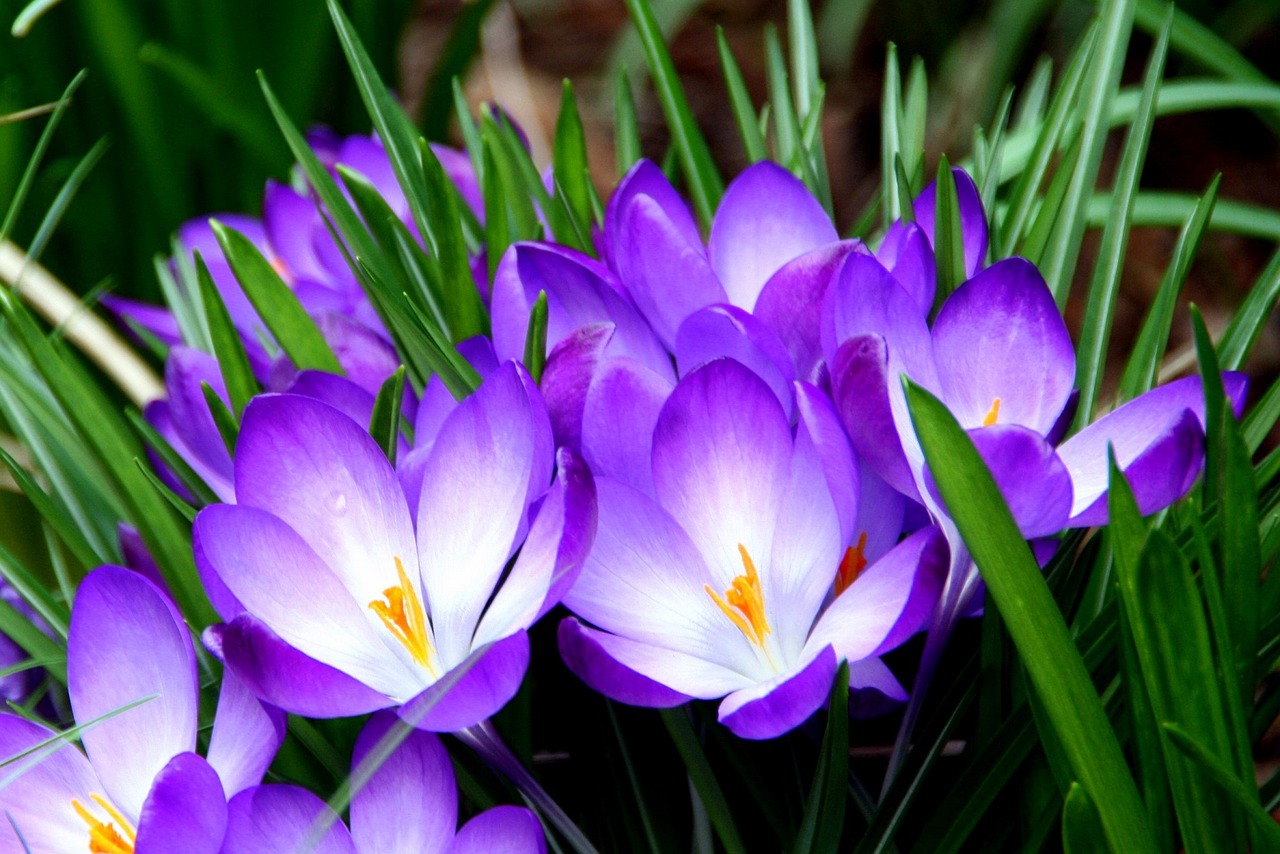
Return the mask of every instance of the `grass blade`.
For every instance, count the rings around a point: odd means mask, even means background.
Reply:
[[[748,161],[752,164],[768,158],[768,154],[757,116],[740,69],[725,37],[722,27],[717,26],[717,45],[721,66],[734,116]]]
[[[382,449],[393,467],[395,466],[401,426],[401,407],[403,402],[406,377],[405,367],[401,365],[382,385],[376,398],[370,421],[369,432]]]
[[[260,390],[251,368],[241,339],[202,257],[197,253],[195,261],[201,296],[204,304],[206,322],[213,347],[234,413],[238,417],[253,396]]]
[[[669,708],[658,711],[686,767],[691,783],[706,809],[710,821],[728,854],[745,854],[746,849],[738,832],[736,821],[691,724],[686,707]]]
[[[842,662],[831,691],[828,718],[822,746],[795,848],[796,854],[835,854],[839,849],[847,801],[849,749],[848,680],[848,662]]]

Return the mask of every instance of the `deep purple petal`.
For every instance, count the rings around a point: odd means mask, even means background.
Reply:
[[[171,310],[167,308],[146,303],[111,294],[103,294],[98,301],[118,318],[130,333],[130,338],[136,338],[131,329],[135,326],[151,334],[169,348],[182,342],[182,332]]]
[[[557,444],[578,450],[581,446],[583,412],[589,388],[605,350],[615,331],[613,324],[599,323],[581,327],[564,339],[549,353],[540,386],[545,401]]]
[[[347,717],[366,713],[392,705],[393,701],[341,671],[307,656],[282,641],[265,625],[246,613],[223,625],[210,626],[204,634],[205,645],[215,651],[256,696],[266,702],[292,713],[316,718]]]
[[[956,188],[964,246],[966,276],[972,276],[984,265],[988,239],[988,232],[986,220],[978,190],[972,179],[960,168],[952,168]],[[914,213],[917,222],[929,237],[931,244],[936,243],[935,232],[936,181],[932,181],[914,201]]]
[[[216,425],[203,392],[203,384],[208,384],[224,403],[229,400],[217,361],[211,355],[186,347],[175,347],[170,350],[165,367],[165,384],[173,429],[181,442],[174,447],[221,498],[235,494],[228,486],[232,480],[232,461],[224,441]]]
[[[382,739],[391,737],[403,740],[382,760],[364,786],[354,793],[350,809],[352,836],[361,854],[398,854],[402,852],[433,854],[445,851],[454,836],[457,822],[457,790],[450,758],[437,736],[420,730],[392,733],[393,726],[405,727],[392,712],[374,714],[357,738],[352,759],[353,774],[363,763],[380,759]]]
[[[459,665],[446,673],[439,680],[399,709],[398,713],[403,720],[421,729],[433,732],[455,732],[485,720],[501,709],[518,691],[528,666],[530,650],[527,632],[521,630],[473,653]]]
[[[809,383],[796,383],[795,394],[798,414],[796,432],[797,443],[804,437],[812,444],[821,462],[823,475],[835,508],[841,531],[841,542],[853,542],[853,529],[860,500],[860,486],[859,467],[848,437],[830,399]]]
[[[619,358],[607,360],[600,368],[589,387],[582,417],[582,453],[594,473],[620,480],[650,495],[653,491],[650,457],[653,433],[661,409],[674,387],[671,381],[633,360]]]
[[[679,373],[684,375],[716,358],[730,358],[744,365],[769,384],[789,419],[792,406],[791,382],[795,379],[790,356],[781,342],[769,328],[745,310],[734,306],[721,304],[706,307],[689,316],[679,327],[675,351]]]
[[[259,784],[284,739],[286,720],[284,712],[259,700],[239,676],[233,666],[224,669],[220,693],[207,752],[208,763],[216,770],[228,799],[247,787]]]
[[[605,232],[612,254],[618,245],[626,241],[627,237],[624,232],[624,215],[638,196],[647,196],[659,206],[677,234],[690,245],[700,245],[701,239],[697,225],[687,204],[670,183],[657,165],[648,160],[640,160],[630,170],[620,183],[610,198],[605,215]]]
[[[198,686],[194,650],[184,623],[165,595],[142,576],[122,567],[104,566],[92,572],[79,584],[67,642],[68,691],[77,722],[86,723],[141,700],[145,701],[102,722],[81,734],[82,741],[111,799],[130,814],[137,816],[152,780],[175,754],[195,749],[198,712]]]
[[[596,639],[599,633],[585,628],[576,618],[568,617],[561,621],[558,631],[559,651],[569,669],[593,690],[620,702],[638,706],[664,708],[680,705],[691,698],[634,671],[619,662],[607,653]]]
[[[874,334],[857,336],[845,342],[836,353],[831,369],[833,400],[846,430],[860,458],[877,474],[899,492],[909,497],[916,497],[918,493],[891,407],[890,386],[889,360],[884,339]]]
[[[829,645],[821,651],[798,672],[793,671],[761,684],[740,690],[726,697],[719,707],[719,720],[740,738],[757,740],[768,739],[784,734],[804,722],[821,706],[830,694],[837,667],[837,656]]]
[[[908,698],[908,694],[892,672],[879,658],[869,658],[850,663],[850,687],[849,710],[850,717],[860,719],[878,716],[893,710]]]
[[[929,237],[914,223],[895,222],[888,230],[876,256],[913,298],[921,311],[928,313],[932,308],[936,290],[936,263]]]
[[[263,216],[266,233],[274,253],[283,263],[283,272],[291,279],[304,278],[322,280],[327,279],[327,271],[319,262],[312,248],[312,232],[315,227],[325,228],[314,200],[299,193],[291,187],[268,179],[263,200]]]
[[[708,257],[732,304],[748,310],[753,308],[761,289],[772,275],[787,262],[823,245],[837,241],[838,235],[827,213],[800,180],[777,164],[762,160],[742,172],[727,188],[715,216],[708,243]]]
[[[370,424],[375,401],[375,396],[347,378],[319,370],[305,370],[298,373],[284,391],[289,394],[303,396],[324,402],[346,415],[357,424]]]
[[[1034,266],[1022,258],[1010,258],[992,265],[961,286],[946,300],[933,326],[933,341],[942,398],[962,426],[969,429],[994,423],[1023,425],[1042,435],[1048,433],[1065,406],[1075,380],[1075,355],[1068,331],[1050,291]]]
[[[507,854],[545,854],[546,846],[545,835],[537,818],[529,809],[513,806],[497,806],[474,817],[462,827],[448,849],[448,854],[490,854],[495,851]]]
[[[357,849],[347,828],[339,817],[319,798],[304,789],[290,785],[275,784],[255,787],[241,792],[229,803],[226,839],[222,850],[223,854],[258,854],[304,850],[314,854],[356,854]]]
[[[194,753],[177,754],[156,777],[143,805],[138,825],[135,851],[139,854],[161,854],[178,851],[188,854],[219,854],[227,825],[227,803],[218,775],[207,761]]]
[[[141,536],[135,527],[122,521],[117,524],[117,534],[125,566],[134,571],[139,573],[172,599],[165,581],[159,568]]]

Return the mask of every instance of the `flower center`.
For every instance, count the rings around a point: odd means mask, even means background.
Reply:
[[[734,578],[722,597],[713,590],[710,585],[704,585],[705,590],[719,608],[750,642],[759,647],[763,648],[766,635],[772,632],[765,615],[762,589],[760,579],[753,561],[743,544],[739,544],[738,548],[742,558],[745,573]]]
[[[1001,400],[998,396],[994,399],[990,409],[984,418],[982,424],[983,427],[989,427],[997,423],[999,415]]]
[[[88,851],[92,854],[133,854],[136,841],[136,832],[122,814],[104,798],[97,794],[91,794],[92,800],[106,812],[110,820],[102,821],[95,817],[79,800],[73,799],[70,805],[87,826],[89,835]],[[116,824],[122,829],[117,830]]]
[[[388,630],[407,650],[415,662],[426,669],[434,676],[439,675],[431,661],[432,648],[427,636],[425,613],[415,585],[410,581],[399,557],[394,557],[400,586],[390,587],[384,590],[384,599],[370,602],[368,606],[381,620]]]
[[[834,583],[835,595],[839,596],[861,575],[868,562],[865,556],[867,533],[862,531],[855,546],[848,547],[838,566]]]

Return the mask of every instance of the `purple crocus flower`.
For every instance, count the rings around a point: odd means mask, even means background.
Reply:
[[[361,425],[326,403],[292,394],[261,395],[245,408],[234,459],[235,505],[214,505],[200,512],[193,527],[196,561],[212,601],[227,623],[210,629],[205,640],[262,698],[291,712],[319,717],[344,716],[400,706],[405,719],[430,731],[454,731],[480,722],[505,704],[522,681],[529,655],[527,628],[562,597],[589,545],[595,521],[592,477],[570,452],[559,453],[553,480],[553,453],[546,413],[535,386],[521,368],[508,362],[448,416],[435,437],[416,493],[407,496],[385,456]]]
[[[312,851],[339,854],[382,854],[386,852],[413,852],[423,854],[489,854],[495,852],[542,854],[546,842],[538,819],[527,809],[503,805],[480,813],[457,830],[457,790],[450,760],[440,740],[433,734],[415,730],[409,733],[353,795],[350,811],[350,830],[324,802],[304,789],[286,785],[264,785],[243,791],[230,802],[227,836],[222,854],[255,854],[267,851]],[[351,773],[355,776],[397,724],[394,715],[380,712],[369,721],[356,741]]]
[[[721,698],[720,720],[746,738],[771,738],[802,723],[828,697],[839,660],[850,661],[852,685],[903,699],[902,689],[877,657],[914,633],[932,610],[947,553],[941,536],[931,528],[913,534],[870,567],[857,567],[846,547],[856,498],[833,493],[826,474],[823,421],[803,408],[794,434],[775,395],[763,381],[738,362],[720,358],[682,378],[656,418],[651,457],[652,495],[609,476],[597,478],[600,517],[597,541],[565,602],[586,624],[570,617],[560,627],[561,650],[570,667],[592,687],[618,700],[640,705],[672,706],[692,698]]]
[[[85,754],[52,730],[15,715],[0,715],[0,756],[7,757],[0,785],[0,807],[9,819],[0,829],[4,850],[61,851],[140,852],[218,852],[222,843],[229,797],[260,781],[284,735],[283,715],[262,705],[231,675],[224,681],[206,760],[195,753],[199,702],[195,655],[187,628],[167,598],[143,576],[122,567],[106,566],[91,572],[79,586],[68,637],[68,689]]]

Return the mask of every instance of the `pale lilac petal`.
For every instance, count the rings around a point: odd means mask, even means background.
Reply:
[[[860,502],[860,469],[848,437],[830,399],[815,387],[807,383],[796,383],[795,390],[798,418],[796,433],[798,444],[802,436],[812,443],[821,461],[823,474],[839,520],[842,543],[855,541],[853,528]]]
[[[862,547],[862,555],[869,562],[875,561],[894,547],[905,529],[905,516],[908,499],[878,475],[867,465],[859,465],[859,500],[854,531],[848,542],[856,546],[866,537]]]
[[[581,447],[583,413],[589,388],[605,350],[615,331],[613,324],[599,323],[580,327],[563,340],[549,353],[540,386],[545,401],[557,444],[576,450]]]
[[[526,808],[511,806],[497,806],[474,817],[462,827],[448,849],[448,854],[491,854],[498,851],[507,854],[545,854],[546,844],[544,833],[536,816]]]
[[[226,667],[223,673],[220,693],[207,752],[208,763],[216,770],[227,799],[246,788],[260,783],[284,738],[286,721],[284,712],[259,700],[237,674],[234,667]]]
[[[759,562],[772,553],[774,529],[790,479],[791,434],[783,410],[769,387],[745,367],[731,360],[715,360],[683,378],[664,406],[655,429],[653,449],[653,472],[656,493],[662,506],[678,519],[707,563],[713,588],[723,590],[744,570],[740,547]]]
[[[161,854],[178,851],[188,854],[217,854],[221,849],[227,824],[227,803],[218,775],[207,761],[194,753],[177,754],[161,771],[154,782],[143,806],[138,824],[135,851],[139,854]]]
[[[821,707],[830,694],[837,668],[837,657],[829,645],[802,667],[765,682],[732,693],[721,702],[718,713],[720,722],[741,738],[759,740],[777,737],[800,725]]]
[[[606,652],[597,640],[600,633],[585,627],[576,618],[568,617],[561,621],[558,631],[558,640],[561,656],[570,670],[592,689],[614,700],[636,706],[666,708],[682,704],[691,698],[631,669],[620,663]]]
[[[540,460],[539,430],[551,433],[545,410],[535,405],[536,388],[531,395],[522,378],[523,372],[512,363],[505,364],[451,414],[438,435],[425,468],[418,512],[418,552],[438,653],[446,668],[461,662],[470,653],[472,637],[484,607],[519,539],[534,476],[547,485],[551,472],[551,457]]]
[[[414,422],[415,449],[430,447],[447,417],[459,403],[438,376],[434,376],[426,383]],[[499,363],[490,340],[484,336],[477,336],[458,343],[456,350],[476,371],[483,380],[499,368]],[[411,502],[411,508],[416,513],[415,502]],[[417,495],[416,490],[406,494]]]
[[[556,481],[543,498],[515,563],[487,608],[473,639],[473,645],[478,646],[506,637],[519,629],[527,629],[561,599],[579,575],[594,538],[597,520],[594,483],[591,473],[579,459],[566,449],[561,449],[558,458]]]
[[[881,245],[875,255],[913,297],[921,311],[927,313],[931,311],[936,291],[936,263],[929,237],[914,223],[895,222],[888,230]]]
[[[582,454],[595,474],[620,480],[649,494],[653,492],[650,458],[653,433],[661,409],[674,387],[670,380],[633,360],[620,358],[607,360],[594,377],[587,393],[582,422]]]
[[[86,723],[143,699],[143,703],[109,718],[82,734],[82,741],[111,799],[129,814],[138,815],[152,780],[174,755],[195,749],[198,712],[198,687],[194,649],[182,619],[162,592],[140,575],[122,567],[104,566],[87,575],[78,588],[67,644],[68,692],[77,722]]]
[[[690,314],[710,304],[727,302],[727,295],[711,267],[700,242],[690,242],[673,223],[659,203],[647,196],[639,195],[623,210],[620,242],[613,245],[611,255],[619,276],[638,308],[668,350],[674,350],[679,326]]]
[[[913,534],[868,568],[831,604],[815,626],[806,647],[812,651],[832,644],[838,657],[853,661],[879,655],[902,642],[919,630],[933,610],[947,566],[948,552],[945,540],[936,528],[926,528]]]
[[[822,310],[826,292],[850,253],[867,251],[860,240],[847,240],[826,245],[798,257],[785,264],[766,282],[757,299],[752,313],[778,336],[790,355],[796,378],[812,381],[816,367],[823,357],[821,336]]]
[[[1070,336],[1050,291],[1034,266],[1022,258],[1010,258],[992,265],[958,288],[942,307],[933,326],[933,341],[942,399],[966,430],[987,425],[992,415],[999,416],[989,423],[1023,425],[1042,435],[1048,433],[1063,410],[1075,381],[1076,361]]]
[[[230,454],[213,418],[203,391],[203,384],[208,384],[224,403],[229,399],[216,358],[188,347],[175,347],[170,350],[165,366],[165,382],[173,428],[181,440],[184,458],[210,486],[228,483],[232,480],[232,463]]]
[[[347,378],[318,370],[300,371],[284,391],[289,394],[307,397],[326,403],[344,414],[358,425],[366,425],[370,423],[375,403],[375,396]]]
[[[361,854],[399,854],[405,852],[435,854],[446,850],[455,833],[457,818],[457,790],[450,758],[437,736],[420,730],[412,730],[407,733],[391,733],[394,726],[404,727],[391,712],[373,715],[357,738],[352,759],[353,772],[372,758],[371,753],[381,753],[380,744],[384,738],[393,737],[403,739],[380,764],[364,786],[354,793],[350,809],[352,838]]]
[[[5,764],[0,770],[0,848],[7,852],[22,852],[22,844],[12,828],[16,825],[31,851],[87,851],[88,839],[84,823],[76,814],[71,804],[72,798],[91,806],[90,794],[103,794],[103,788],[86,757],[67,739],[34,753],[19,759],[15,758],[58,735],[47,728],[9,713],[0,715],[0,760]],[[105,818],[101,810],[94,805],[94,813]]]
[[[874,334],[857,336],[845,342],[836,353],[831,372],[834,403],[861,461],[905,497],[916,497],[918,493],[890,402],[890,383],[897,380],[890,374],[888,353],[884,339]]]
[[[343,672],[309,657],[285,643],[266,626],[248,614],[242,614],[227,624],[210,626],[203,635],[205,645],[262,701],[294,714],[317,718],[348,717],[363,714],[392,705],[392,700]]]
[[[356,854],[357,849],[347,828],[339,817],[318,797],[304,789],[290,785],[276,784],[251,788],[240,793],[229,803],[226,839],[222,850],[223,854],[258,854],[304,850],[313,854]]]
[[[368,603],[383,598],[381,589],[360,602],[298,534],[273,515],[248,506],[214,505],[203,510],[195,522],[195,534],[208,562],[247,611],[260,620],[288,644],[308,656],[347,673],[382,694],[401,700],[418,692],[426,683],[426,673],[414,663],[409,653],[382,625]]]
[[[708,257],[732,304],[748,310],[753,308],[761,289],[772,275],[787,262],[823,245],[838,240],[838,235],[827,213],[800,180],[777,164],[762,160],[742,172],[726,190],[712,224],[708,245]]]
[[[623,668],[644,677],[681,695],[702,699],[714,699],[754,684],[754,680],[719,663],[665,647],[647,643],[582,626],[578,631],[597,648],[595,652],[611,658]],[[609,690],[618,687],[634,691],[637,687],[628,679],[620,686],[609,682],[592,686],[611,696]],[[622,671],[606,670],[603,675],[616,678]],[[600,671],[596,671],[593,676],[602,675]]]
[[[296,395],[263,395],[252,400],[244,412],[235,455],[237,503],[266,511],[285,523],[323,561],[361,607],[382,599],[384,589],[399,585],[396,560],[400,560],[411,581],[417,581],[416,550],[407,504],[399,483],[383,451],[360,424],[326,403]]]
[[[401,718],[415,727],[432,732],[455,732],[481,722],[498,712],[517,693],[528,667],[530,650],[527,632],[521,630],[486,647],[479,648],[422,693],[406,702],[398,711]]]
[[[960,168],[952,168],[956,188],[963,238],[966,276],[972,276],[984,265],[988,239],[988,229],[979,192],[972,179]],[[931,244],[935,244],[936,179],[915,199],[913,207],[916,221],[929,237]]]
[[[794,378],[790,356],[781,342],[768,327],[742,308],[720,304],[706,307],[689,316],[682,324],[678,332],[675,351],[679,373],[685,376],[698,367],[716,358],[730,358],[744,365],[769,384],[789,419],[792,406],[791,384]]]

